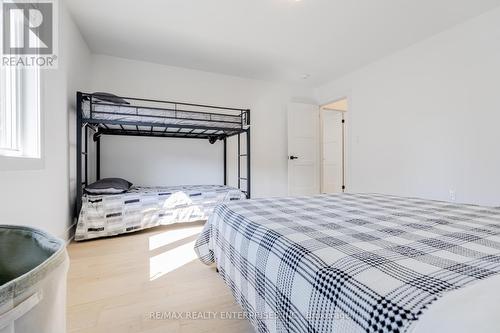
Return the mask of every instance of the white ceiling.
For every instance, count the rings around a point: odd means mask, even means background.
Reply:
[[[66,0],[75,19],[92,51],[98,53],[250,78],[295,83],[301,82],[311,86],[321,84],[426,38],[500,5],[500,0],[260,0]]]

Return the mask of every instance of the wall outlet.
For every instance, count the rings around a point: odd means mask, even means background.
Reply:
[[[455,202],[456,200],[456,194],[455,190],[449,190],[449,197],[450,201]]]

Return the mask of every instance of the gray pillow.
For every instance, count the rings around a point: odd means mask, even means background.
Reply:
[[[123,193],[129,190],[132,184],[126,180],[119,178],[104,178],[93,183],[85,187],[85,192],[89,194],[97,195],[104,194],[118,194]]]
[[[104,102],[108,102],[116,104],[125,104],[129,105],[130,103],[124,99],[120,97],[110,93],[102,92],[94,92],[92,95],[100,100]]]

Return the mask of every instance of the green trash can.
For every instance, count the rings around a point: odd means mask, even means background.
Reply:
[[[0,333],[64,333],[66,329],[66,280],[69,263],[65,242],[42,231],[33,228],[20,226],[0,225]]]

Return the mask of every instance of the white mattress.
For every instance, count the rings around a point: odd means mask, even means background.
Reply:
[[[495,276],[486,280],[478,282],[475,284],[449,293],[431,305],[414,327],[412,333],[440,333],[444,332],[463,333],[475,332],[478,333],[495,333],[500,331],[500,276]]]
[[[94,108],[91,115],[90,104],[88,101],[83,104],[83,119],[103,120],[130,123],[134,123],[134,125],[124,125],[124,129],[136,130],[135,123],[157,124],[162,126],[169,125],[202,126],[210,127],[241,128],[241,117],[234,115],[215,114],[205,113],[144,108],[126,105],[93,104]],[[139,129],[144,130],[149,130],[151,125],[146,125],[143,129],[139,124]],[[120,129],[120,125],[108,125],[109,128],[115,128]]]

